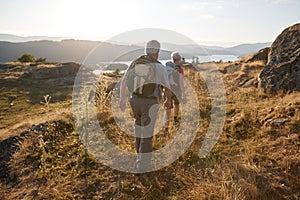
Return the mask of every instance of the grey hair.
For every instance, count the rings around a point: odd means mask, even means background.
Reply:
[[[150,40],[152,41],[148,41],[146,44],[145,49],[145,53],[148,54],[154,54],[158,52],[159,52],[160,48],[160,43],[156,40]]]
[[[182,59],[181,58],[181,55],[177,52],[172,52],[171,57],[173,60],[173,61],[178,60]]]

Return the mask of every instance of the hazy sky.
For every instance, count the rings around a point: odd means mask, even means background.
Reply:
[[[278,34],[285,28],[300,21],[300,0],[213,0],[209,1],[199,0],[147,0],[86,0],[82,1],[70,0],[0,0],[0,33],[6,33],[24,36],[42,35],[45,36],[58,36],[71,37],[77,39],[88,39],[104,41],[118,34],[136,29],[145,28],[154,28],[167,29],[178,32],[201,44],[228,46],[243,43],[268,42],[273,41]]]

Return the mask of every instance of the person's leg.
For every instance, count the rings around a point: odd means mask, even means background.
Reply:
[[[179,104],[176,105],[175,103],[174,110],[174,121],[175,123],[180,121],[178,119],[179,109]]]
[[[166,132],[168,132],[169,128],[170,121],[171,115],[171,110],[173,109],[174,99],[175,96],[172,92],[171,100],[171,104],[169,108],[167,109],[166,109],[165,113],[165,117],[164,121],[165,119],[164,130]]]
[[[139,168],[148,171],[152,169],[151,163],[152,141],[154,129],[155,124],[158,110],[158,105],[156,100],[154,99],[146,99],[142,102],[143,104],[143,108],[141,108],[142,114],[141,113],[142,132],[142,136],[140,142],[140,146],[139,150],[140,158],[138,165]]]
[[[141,140],[141,127],[139,125],[135,125],[134,129],[135,139],[135,148],[137,153],[139,153],[140,146]]]
[[[164,122],[165,120],[164,127],[165,131],[168,131],[170,121],[171,113],[171,108],[167,109],[165,111],[165,115]]]
[[[177,123],[179,122],[178,118],[179,112],[179,101],[177,97],[175,97],[174,100],[174,122]]]
[[[141,125],[142,127],[141,118],[141,110],[140,106],[139,99],[135,97],[134,96],[131,100],[130,98],[130,104],[134,115],[135,121],[134,129],[135,141],[135,148],[137,153],[139,153],[141,138]]]

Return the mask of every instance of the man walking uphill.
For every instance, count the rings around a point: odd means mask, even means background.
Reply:
[[[152,143],[153,133],[158,110],[158,99],[160,96],[160,86],[164,88],[166,95],[166,99],[164,102],[164,107],[167,108],[170,106],[171,94],[167,73],[165,67],[157,60],[159,55],[160,48],[160,44],[157,40],[152,40],[147,42],[145,48],[145,54],[139,57],[133,61],[127,70],[121,82],[120,93],[120,108],[123,112],[126,108],[125,93],[127,88],[131,96],[129,102],[135,118],[134,132],[135,136],[135,146],[137,153],[137,163],[136,167],[138,173],[151,171],[152,167],[151,161]]]

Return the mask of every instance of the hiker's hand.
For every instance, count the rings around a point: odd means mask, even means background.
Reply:
[[[120,100],[119,105],[120,108],[122,112],[124,112],[126,108],[126,102],[124,100]]]

